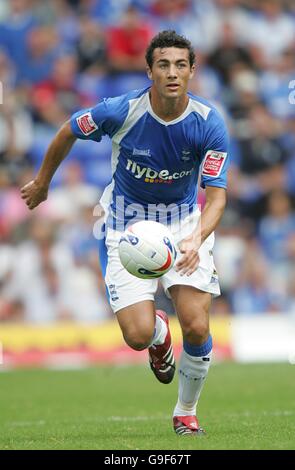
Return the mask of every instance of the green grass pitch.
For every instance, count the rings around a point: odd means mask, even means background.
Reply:
[[[295,449],[295,367],[287,364],[243,365],[225,363],[212,366],[198,408],[200,422],[207,432],[206,437],[176,436],[171,428],[171,414],[176,400],[177,380],[170,385],[162,385],[156,381],[147,366],[113,367],[102,367],[73,371],[57,371],[39,370],[4,372],[0,374],[0,449],[92,449],[125,450],[146,449],[155,450],[232,449]]]

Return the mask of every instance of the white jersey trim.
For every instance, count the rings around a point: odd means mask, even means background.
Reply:
[[[128,114],[122,126],[112,138],[113,142],[119,144],[121,141],[129,131],[137,122],[147,111],[147,99],[148,93],[146,93],[139,98],[133,99],[129,101],[129,109]]]
[[[207,118],[211,110],[212,109],[205,105],[190,98],[187,106],[184,112],[177,118],[171,121],[165,121],[162,119],[153,111],[148,92],[147,95],[147,101],[148,111],[151,116],[157,121],[163,125],[166,126],[173,125],[178,123],[185,119],[187,116],[193,112],[196,112],[201,115],[204,120],[207,120]]]
[[[207,120],[209,114],[211,110],[211,108],[207,106],[202,103],[192,99],[190,99],[190,102],[191,112],[196,112],[202,116],[204,120]]]

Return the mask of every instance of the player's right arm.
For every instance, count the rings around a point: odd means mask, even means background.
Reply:
[[[129,100],[123,95],[120,97],[105,99],[92,108],[81,110],[74,114],[69,121],[64,124],[51,143],[45,156],[41,167],[35,179],[24,186],[21,190],[21,195],[30,210],[31,210],[47,199],[49,186],[55,172],[61,163],[68,154],[76,139],[91,140],[97,142],[101,141],[102,136],[107,135],[112,138],[124,122],[129,110]]]
[[[31,181],[23,187],[21,189],[21,196],[30,210],[32,210],[39,205],[39,204],[47,199],[49,186],[54,174],[61,163],[69,152],[77,138],[73,132],[69,121],[67,121],[58,132],[51,143],[47,151],[39,171],[34,180]]]

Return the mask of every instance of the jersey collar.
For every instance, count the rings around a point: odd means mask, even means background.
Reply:
[[[191,112],[191,99],[189,98],[187,106],[185,110],[180,116],[175,119],[170,121],[166,121],[162,119],[153,111],[150,100],[149,91],[147,93],[147,105],[149,114],[157,121],[163,125],[167,126],[176,124],[180,122],[186,118]]]

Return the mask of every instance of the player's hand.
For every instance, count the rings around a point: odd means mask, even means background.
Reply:
[[[180,247],[180,251],[183,255],[180,260],[176,265],[175,269],[181,275],[185,275],[190,276],[197,268],[200,260],[198,252],[199,248],[199,244],[194,233],[180,242],[179,249]]]
[[[24,200],[27,206],[30,210],[32,210],[36,207],[42,202],[46,200],[48,196],[48,187],[41,187],[37,180],[33,180],[27,184],[23,187],[21,189],[21,196]]]

